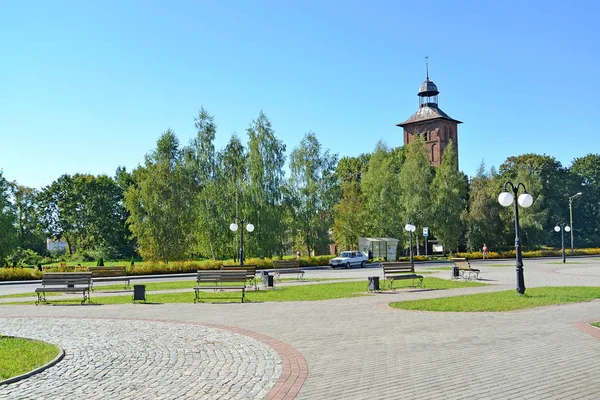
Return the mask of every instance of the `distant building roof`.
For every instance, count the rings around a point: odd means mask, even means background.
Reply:
[[[359,242],[360,240],[373,241],[396,241],[397,243],[398,239],[392,238],[359,238]]]
[[[463,122],[451,118],[447,114],[437,107],[433,106],[433,108],[430,104],[423,106],[407,120],[403,122],[396,125],[396,126],[403,127],[410,124],[419,122],[423,121],[439,119],[444,119],[455,122],[459,124]]]
[[[437,86],[431,81],[428,78],[421,84],[418,95],[421,96],[435,96],[439,94],[439,92]]]

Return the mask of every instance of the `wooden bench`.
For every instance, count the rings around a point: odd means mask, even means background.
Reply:
[[[281,274],[296,274],[298,279],[303,279],[304,271],[300,267],[298,260],[273,260],[273,267],[275,275],[275,278],[281,281]]]
[[[76,273],[66,272],[48,272],[43,274],[42,279],[42,287],[34,289],[38,297],[35,304],[37,305],[41,302],[47,303],[45,293],[55,293],[57,292],[72,293],[82,292],[83,298],[82,304],[90,300],[90,292],[92,281],[92,274],[89,272],[80,272]]]
[[[124,281],[126,282],[125,286],[126,290],[130,288],[130,277],[126,276],[126,266],[89,266],[88,271],[92,273],[92,291],[93,289],[93,283],[96,282],[120,281]]]
[[[245,286],[247,274],[246,271],[240,270],[199,270],[197,273],[197,284],[206,283],[214,283],[214,285],[198,286],[194,287],[195,295],[194,303],[200,302],[199,293],[201,291],[213,291],[236,290],[240,290],[242,294],[241,301],[243,304],[246,285]]]
[[[419,282],[419,286],[423,287],[422,280],[423,282],[423,276],[415,274],[414,265],[409,262],[385,262],[380,264],[383,270],[384,280],[389,281],[389,286],[391,290],[395,290],[393,286],[394,281],[404,279],[413,279],[413,288],[414,286],[414,281],[416,278]]]
[[[249,285],[250,287],[254,286],[256,290],[257,288],[256,275],[256,271],[257,265],[223,265],[220,270],[229,271],[246,271],[246,281],[250,283]]]
[[[453,258],[454,266],[458,272],[458,276],[452,274],[453,279],[461,278],[467,280],[475,279],[479,279],[480,270],[472,268],[468,259],[466,258]]]
[[[83,267],[79,266],[47,266],[47,265],[42,267],[43,272],[50,272],[59,269],[63,271],[64,272],[73,272],[77,271],[78,268],[83,271],[84,269]]]

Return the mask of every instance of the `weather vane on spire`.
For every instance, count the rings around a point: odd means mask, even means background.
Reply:
[[[428,73],[428,58],[430,57],[426,56],[425,55],[426,65],[426,79],[429,80]]]

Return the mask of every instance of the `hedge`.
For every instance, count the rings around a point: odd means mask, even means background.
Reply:
[[[176,261],[167,263],[163,262],[147,262],[141,265],[137,264],[126,266],[127,274],[132,276],[189,273],[193,273],[199,270],[219,269],[224,263],[229,264],[234,264],[233,261],[211,260],[205,260],[203,261]],[[40,280],[42,276],[42,272],[32,268],[15,267],[15,268],[8,267],[0,269],[0,281]],[[310,257],[302,257],[299,261],[300,266],[319,266],[328,265],[329,260],[336,256],[330,255]],[[49,272],[83,272],[88,271],[86,267],[78,266],[70,266],[62,262],[60,266],[50,267],[44,267],[44,271]],[[245,264],[250,265],[257,265],[257,269],[269,269],[273,268],[273,264],[272,259],[254,258],[245,259]],[[283,258],[285,259],[296,260],[295,256]]]

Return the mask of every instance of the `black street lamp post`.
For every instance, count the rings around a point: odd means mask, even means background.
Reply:
[[[515,244],[516,254],[517,292],[522,295],[525,291],[522,256],[521,249],[521,242],[519,234],[520,229],[517,202],[522,207],[527,208],[533,204],[533,199],[531,195],[527,193],[525,186],[521,183],[519,183],[515,186],[512,182],[506,181],[503,192],[499,194],[498,199],[499,202],[502,206],[507,207],[514,203],[515,225]],[[519,187],[523,187],[523,193],[518,197],[518,201],[514,201],[514,198],[517,197]],[[507,190],[509,186],[514,195]]]
[[[557,224],[554,229],[557,232],[561,232],[562,253],[562,258],[564,264],[566,261],[565,249],[564,238],[564,232],[570,232],[571,228],[567,225],[564,223],[560,224]]]
[[[244,265],[244,231],[243,226],[245,222],[247,222],[246,229],[249,232],[253,232],[254,228],[253,224],[247,221],[247,219],[241,219],[235,216],[234,220],[239,222],[240,230],[239,254],[240,265]],[[238,224],[234,221],[229,227],[231,231],[236,232],[238,229]]]
[[[417,229],[416,228],[412,223],[412,221],[409,221],[409,223],[405,225],[405,230],[409,232],[410,236],[410,251],[409,249],[410,261],[411,265],[414,267],[413,247],[412,236],[413,232]]]
[[[570,249],[572,254],[574,251],[573,236],[573,232],[572,225],[573,227],[572,207],[572,203],[573,199],[577,197],[582,195],[582,192],[578,192],[578,193],[574,195],[569,197],[569,203],[570,223],[570,236],[571,242]]]

